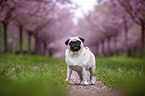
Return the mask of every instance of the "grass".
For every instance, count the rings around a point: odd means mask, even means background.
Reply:
[[[96,72],[98,76],[97,76],[99,81],[104,81],[104,83],[105,83],[112,86],[114,88],[116,88],[121,85],[125,83],[124,82],[132,80],[138,80],[143,78],[144,76],[143,68],[145,64],[145,63],[144,59],[131,58],[119,57],[112,57],[108,58],[98,58],[97,62],[98,62],[97,68]]]
[[[97,61],[98,64],[97,65],[96,74],[97,72],[97,80],[100,81],[104,82],[104,84],[108,86],[113,88],[114,89],[118,89],[124,92],[126,96],[145,96],[145,91],[144,93],[145,85],[145,58],[140,59],[138,58],[129,58],[123,57],[119,56],[121,57],[116,57],[102,58],[98,58]]]
[[[23,92],[24,96],[32,96],[32,94],[36,96],[42,96],[42,94],[47,96],[51,94],[56,95],[66,95],[64,91],[63,93],[62,91],[68,84],[69,83],[65,82],[66,74],[66,64],[63,58],[58,59],[50,57],[40,56],[21,55],[1,54],[0,55],[0,86],[0,96],[5,96],[14,95],[14,96],[18,95],[18,96],[22,95]],[[111,87],[115,89],[120,88],[118,89],[131,87],[132,83],[131,82],[137,81],[141,81],[145,77],[143,68],[145,65],[145,60],[144,58],[140,59],[136,58],[116,57],[108,57],[110,58],[101,57],[103,58],[97,57],[97,61],[96,76],[98,81],[102,81],[106,86]],[[130,89],[133,90],[135,89]]]
[[[25,90],[28,92],[27,96],[30,94],[29,96],[32,96],[30,93],[37,93],[33,95],[37,96],[35,95],[42,96],[38,94],[45,93],[46,96],[51,95],[49,94],[57,95],[55,96],[62,94],[63,96],[63,93],[62,92],[58,92],[59,89],[59,91],[63,88],[68,84],[65,82],[64,82],[66,74],[65,65],[64,59],[56,59],[49,57],[37,56],[19,55],[12,55],[6,54],[8,55],[2,54],[0,56],[0,78],[2,82],[0,82],[0,85],[3,85],[0,89],[3,89],[3,90],[4,91],[0,90],[0,93],[3,93],[5,95],[10,95],[6,93],[4,89],[7,89],[9,87],[11,88],[9,89],[14,91],[10,92],[10,94],[14,94],[14,96],[16,96],[17,90],[14,90],[12,89],[15,89],[15,86],[17,86],[20,92],[19,94],[17,94],[18,96],[22,95],[21,93],[25,93],[20,91]],[[53,91],[57,90],[57,93]],[[3,95],[0,94],[0,95],[1,96]],[[5,88],[2,87],[4,86]],[[27,90],[29,89],[30,91]],[[24,84],[24,88],[23,86]],[[42,90],[43,89],[45,90]]]

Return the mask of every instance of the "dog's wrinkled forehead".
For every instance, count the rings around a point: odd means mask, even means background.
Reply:
[[[76,36],[78,37],[70,37],[65,43],[67,46],[69,42],[73,41],[77,41],[84,42],[84,39],[80,37]]]
[[[78,41],[76,40],[82,41],[77,37],[70,37],[70,41]]]

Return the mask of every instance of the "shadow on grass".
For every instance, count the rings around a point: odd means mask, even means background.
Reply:
[[[20,81],[14,80],[6,79],[6,77],[1,77],[4,79],[0,79],[0,96],[66,96],[66,92],[64,92],[63,88],[60,87],[57,83],[52,81],[53,82],[51,82],[47,80],[34,80],[24,81],[24,80],[22,81],[18,80]]]
[[[138,80],[127,81],[126,84],[128,86],[124,86],[122,89],[120,87],[120,91],[121,90],[125,93],[125,96],[145,96],[145,78]]]

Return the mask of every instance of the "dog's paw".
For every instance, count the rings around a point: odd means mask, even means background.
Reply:
[[[66,78],[65,81],[68,82],[69,80],[70,79]]]
[[[90,85],[97,85],[95,83],[91,83]]]
[[[89,84],[82,84],[85,86],[89,86]]]
[[[80,83],[75,83],[75,85],[80,85]]]
[[[95,81],[92,80],[90,85],[95,85]]]
[[[84,86],[88,86],[90,84],[86,81],[84,81],[83,84]]]

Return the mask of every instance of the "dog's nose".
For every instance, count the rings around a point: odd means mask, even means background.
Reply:
[[[74,49],[78,49],[77,45],[76,47],[75,45]]]
[[[79,46],[79,44],[75,43],[74,46]]]
[[[72,47],[79,46],[79,44],[75,43],[74,44],[73,42]]]

